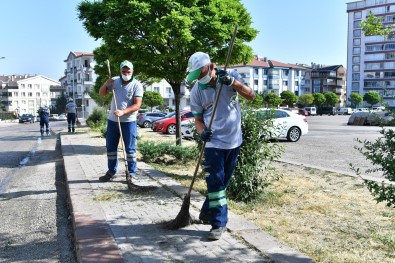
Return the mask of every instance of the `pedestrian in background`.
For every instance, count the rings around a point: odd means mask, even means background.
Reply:
[[[102,86],[99,91],[99,96],[104,96],[111,92],[115,92],[117,106],[117,110],[115,106],[114,97],[111,103],[111,107],[108,116],[107,125],[106,142],[108,165],[108,170],[104,176],[99,177],[99,181],[106,182],[112,180],[116,176],[118,164],[117,153],[120,137],[118,122],[118,116],[119,118],[126,154],[127,163],[129,175],[134,179],[136,179],[136,172],[137,168],[136,155],[137,126],[136,117],[141,106],[143,94],[144,92],[142,84],[133,76],[134,71],[132,63],[126,60],[120,64],[120,69],[121,77],[116,77],[108,79]]]
[[[195,126],[197,131],[200,135],[201,140],[205,141],[204,158],[203,167],[206,174],[206,181],[208,193],[198,218],[204,222],[209,222],[212,227],[208,235],[209,240],[218,240],[226,229],[228,218],[228,211],[226,195],[226,189],[229,183],[237,162],[240,146],[242,142],[241,115],[238,99],[238,94],[249,100],[255,99],[255,93],[250,87],[246,86],[237,71],[226,71],[218,69],[211,61],[209,55],[202,52],[197,52],[189,58],[187,81],[191,82],[197,80],[191,91],[190,100],[191,109],[195,117]],[[208,128],[219,88],[221,84],[223,85],[211,129]]]
[[[45,131],[46,135],[50,135],[49,128],[49,119],[50,111],[48,107],[49,106],[43,106],[45,107],[40,107],[39,111],[38,109],[38,114],[40,118],[40,132],[42,137],[44,134],[44,124],[45,126]]]
[[[66,105],[66,107],[65,112],[67,116],[68,128],[68,132],[75,132],[75,126],[77,113],[78,113],[76,105],[74,102],[73,98],[69,98],[68,102]]]

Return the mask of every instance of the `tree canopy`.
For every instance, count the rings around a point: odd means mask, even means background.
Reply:
[[[292,107],[294,103],[296,103],[298,100],[298,96],[297,96],[291,91],[285,91],[281,92],[280,96],[284,103],[290,107]]]
[[[314,100],[314,96],[311,94],[302,94],[299,98],[298,103],[303,107],[313,104]]]
[[[378,92],[372,91],[368,91],[370,92],[366,92],[363,97],[363,100],[370,104],[372,106],[382,101],[382,97]]]
[[[318,106],[319,106],[325,103],[326,99],[324,95],[325,94],[319,93],[315,93],[313,94],[314,100],[314,104]]]
[[[149,91],[145,91],[144,93],[143,100],[145,104],[151,108],[151,112],[154,106],[161,106],[163,103],[163,99],[160,93],[158,92]]]
[[[213,62],[224,65],[229,44],[236,24],[238,25],[238,31],[230,63],[250,63],[253,53],[251,47],[244,43],[254,40],[258,31],[251,27],[252,22],[251,17],[239,0],[213,0],[209,1],[195,0],[115,0],[89,1],[85,0],[77,6],[78,16],[89,35],[96,39],[101,39],[104,43],[94,51],[95,60],[98,64],[94,69],[100,76],[97,81],[103,83],[107,77],[108,73],[105,64],[106,59],[110,59],[114,74],[119,74],[119,63],[126,59],[133,62],[136,76],[143,81],[151,78],[164,79],[170,84],[174,93],[177,116],[177,144],[181,143],[179,107],[181,92],[181,85],[186,75],[187,62],[190,56],[198,50],[209,54]]]
[[[348,100],[350,101],[354,108],[356,108],[359,103],[360,105],[363,101],[363,97],[362,95],[358,93],[352,92],[349,97]]]
[[[265,95],[263,101],[271,107],[276,107],[282,103],[284,101],[274,93],[267,93],[269,94]]]
[[[331,106],[334,106],[339,100],[338,96],[333,92],[328,92],[324,94],[326,103]]]

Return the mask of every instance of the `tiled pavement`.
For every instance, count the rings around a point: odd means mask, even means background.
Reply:
[[[309,258],[280,243],[272,237],[251,223],[232,213],[229,216],[228,230],[219,241],[209,241],[206,237],[210,225],[193,224],[178,230],[165,230],[161,224],[175,218],[179,212],[182,204],[182,198],[188,189],[175,181],[142,162],[138,163],[140,178],[136,183],[143,188],[149,190],[129,193],[123,174],[124,165],[122,158],[119,163],[120,176],[112,182],[104,183],[98,181],[98,177],[104,174],[107,169],[107,161],[105,151],[105,141],[101,138],[96,138],[86,133],[73,134],[61,133],[61,141],[69,192],[71,212],[73,219],[77,256],[78,262],[296,262],[315,262]],[[192,217],[197,218],[201,205],[204,199],[199,193],[192,192],[190,212]],[[147,189],[151,186],[157,186],[152,189]],[[120,150],[118,156],[123,157]]]

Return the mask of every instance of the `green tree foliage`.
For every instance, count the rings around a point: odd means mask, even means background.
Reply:
[[[279,178],[270,168],[271,161],[279,159],[284,150],[282,146],[276,143],[270,143],[262,139],[263,137],[267,137],[267,134],[271,134],[273,129],[273,120],[257,118],[257,112],[246,105],[242,105],[242,121],[243,143],[240,149],[237,166],[235,170],[233,178],[229,187],[228,188],[228,196],[234,200],[248,202],[258,197],[267,187],[273,180]]]
[[[328,92],[324,94],[326,103],[331,106],[335,106],[335,105],[338,101],[339,99],[337,95],[335,93],[331,92]]]
[[[326,102],[326,98],[325,98],[324,94],[320,93],[315,93],[313,94],[314,100],[314,104],[318,106],[321,106],[322,105]]]
[[[283,91],[280,95],[281,99],[283,99],[283,103],[284,103],[290,107],[293,107],[293,104],[297,102],[298,100],[298,96],[297,96],[291,91]]]
[[[159,106],[163,104],[163,99],[160,93],[159,92],[149,91],[145,91],[144,94],[143,100],[144,104],[145,104],[151,108],[151,112],[154,106]]]
[[[147,80],[151,78],[164,79],[170,84],[174,93],[177,116],[177,145],[181,145],[180,116],[180,110],[181,84],[185,78],[188,59],[195,51],[202,51],[208,53],[214,62],[224,66],[229,45],[236,23],[239,27],[232,55],[231,64],[250,62],[253,54],[252,49],[245,43],[253,40],[259,32],[251,27],[252,21],[250,16],[246,9],[239,0],[214,0],[210,1],[192,0],[169,0],[165,1],[151,0],[128,1],[112,0],[104,0],[102,1],[83,1],[78,6],[78,15],[89,35],[96,39],[102,39],[103,43],[100,47],[94,50],[95,58],[98,64],[95,68],[95,72],[99,74],[97,83],[102,83],[106,80],[108,73],[105,62],[109,58],[114,74],[119,74],[119,62],[125,59],[132,60],[136,75],[141,80]],[[97,91],[100,84],[95,87]]]
[[[376,17],[372,11],[370,11],[369,15],[366,20],[361,21],[361,26],[362,30],[366,36],[373,36],[377,35],[386,36],[386,37],[392,34],[393,25],[385,26],[383,25],[383,21],[384,17]]]
[[[362,103],[363,101],[363,96],[360,94],[353,92],[352,92],[349,97],[348,100],[350,101],[354,108],[358,107],[356,106]]]
[[[67,102],[67,98],[65,94],[63,92],[56,100],[55,108],[54,106],[51,110],[51,113],[57,114],[61,114],[65,112]]]
[[[364,94],[363,99],[365,101],[372,106],[377,103],[382,102],[382,96],[377,92],[373,91],[369,91]]]
[[[277,107],[279,105],[283,103],[283,99],[279,97],[274,93],[269,93],[265,95],[262,101],[270,107]]]
[[[252,101],[248,100],[241,96],[239,96],[240,103],[244,104],[252,108],[260,108],[264,107],[263,96],[263,95],[258,93],[257,95],[256,93],[256,98],[253,100]]]
[[[314,100],[314,98],[313,94],[301,94],[303,95],[299,96],[298,104],[299,104],[303,107],[313,104]]]

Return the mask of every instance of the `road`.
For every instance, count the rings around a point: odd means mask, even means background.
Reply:
[[[0,123],[0,252],[0,262],[75,262],[73,248],[71,226],[67,202],[67,194],[65,184],[63,161],[61,153],[58,132],[66,126],[66,122],[51,123],[52,135],[41,138],[38,123],[31,124],[5,123]]]
[[[349,164],[352,163],[357,167],[361,169],[362,174],[379,178],[382,174],[378,172],[366,174],[365,170],[372,167],[371,163],[365,159],[363,155],[356,150],[354,146],[362,147],[355,139],[374,141],[380,136],[379,132],[382,128],[373,126],[351,126],[347,124],[349,116],[345,115],[338,115],[336,116],[308,116],[309,134],[302,136],[298,142],[294,143],[285,142],[281,143],[285,148],[285,152],[282,157],[282,161],[301,164],[308,166],[355,176],[355,172],[351,170]]]

